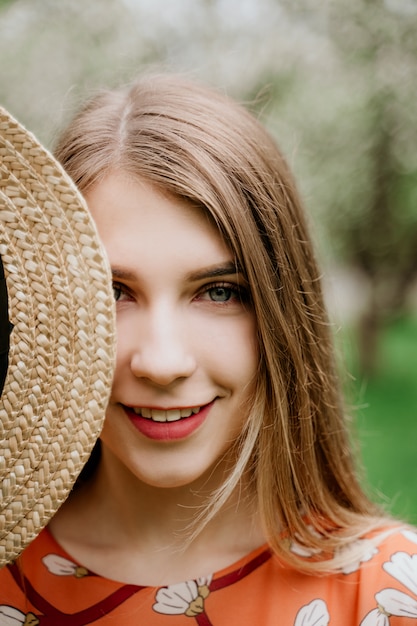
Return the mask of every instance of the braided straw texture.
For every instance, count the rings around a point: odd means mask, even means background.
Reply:
[[[39,533],[66,498],[88,458],[101,430],[110,392],[115,356],[115,313],[110,271],[103,248],[84,201],[67,175],[48,152],[4,110],[0,107],[0,252],[3,261],[8,291],[10,320],[14,326],[10,340],[9,367],[0,405],[0,567],[16,558],[26,545]]]

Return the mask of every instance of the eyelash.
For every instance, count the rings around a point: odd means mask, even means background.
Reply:
[[[123,285],[117,282],[113,282],[113,287],[114,297],[116,302],[120,300],[121,295],[129,295],[128,289]],[[118,292],[118,296],[116,296],[116,292]]]
[[[228,304],[233,298],[233,293],[238,302],[244,303],[248,301],[249,297],[248,292],[245,288],[240,285],[231,283],[224,282],[212,283],[214,284],[205,285],[201,291],[198,296],[200,298],[205,295],[216,290],[224,290],[225,292],[229,291],[231,292],[227,300],[221,300],[209,299],[213,302],[220,304]]]
[[[230,303],[231,300],[235,299],[242,303],[248,302],[249,298],[248,290],[242,286],[237,284],[225,282],[217,282],[209,285],[205,285],[197,295],[197,299],[202,299],[202,297],[216,290],[230,291],[229,297],[225,300],[217,300],[210,298],[210,301],[221,305]],[[122,284],[117,282],[113,282],[113,288],[115,300],[117,303],[123,295],[129,296],[129,290]]]

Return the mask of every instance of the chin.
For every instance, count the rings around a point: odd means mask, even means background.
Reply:
[[[150,477],[142,478],[142,482],[152,488],[163,489],[178,489],[185,488],[199,482],[200,474],[190,476],[189,474],[185,476],[181,474],[177,475],[175,473],[171,473],[167,475],[162,475]]]

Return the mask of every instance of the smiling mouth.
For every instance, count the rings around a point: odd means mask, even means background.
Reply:
[[[184,418],[190,417],[191,415],[199,413],[202,407],[197,405],[196,407],[191,407],[179,409],[171,409],[167,410],[157,409],[153,409],[145,407],[134,408],[130,409],[138,416],[157,422],[174,422]]]

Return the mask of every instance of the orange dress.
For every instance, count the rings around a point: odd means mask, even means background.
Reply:
[[[314,576],[303,574],[281,562],[265,546],[254,551],[236,563],[207,577],[158,588],[125,584],[100,577],[74,561],[57,543],[46,528],[26,550],[17,562],[0,570],[0,626],[82,626],[86,625],[151,626],[328,626],[417,626],[417,531],[396,529],[376,547],[366,536],[354,544],[360,549],[357,562],[346,570],[329,575]],[[293,546],[294,550],[300,552],[301,548]]]

